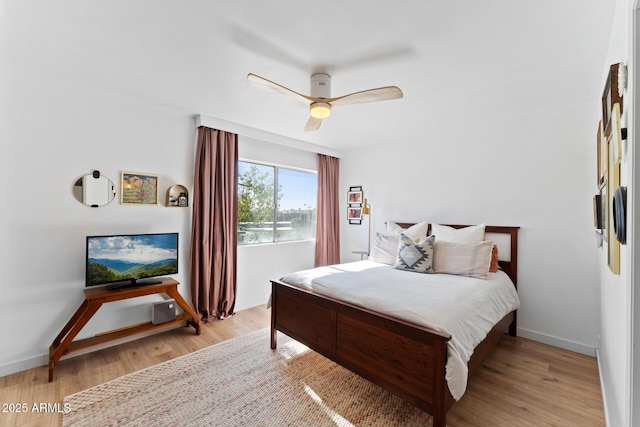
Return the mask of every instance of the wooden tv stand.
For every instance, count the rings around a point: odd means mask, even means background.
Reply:
[[[84,301],[54,340],[49,350],[49,382],[53,381],[53,369],[62,356],[86,348],[132,335],[185,322],[195,328],[196,334],[200,335],[200,320],[197,314],[178,292],[177,287],[179,282],[171,278],[163,278],[161,283],[157,284],[109,290],[103,287],[99,288],[88,288],[84,290],[85,296]],[[171,297],[184,311],[173,320],[159,324],[153,324],[151,321],[98,334],[90,338],[72,341],[104,303],[122,300],[159,293],[164,293]]]

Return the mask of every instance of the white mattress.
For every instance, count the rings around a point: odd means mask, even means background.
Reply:
[[[288,274],[280,280],[286,283],[312,290],[317,293],[360,306],[406,321],[450,334],[452,338],[448,343],[448,357],[446,367],[446,379],[452,395],[456,400],[460,399],[466,390],[468,371],[467,364],[476,346],[505,315],[519,307],[519,300],[513,284],[505,272],[489,273],[488,280],[443,274],[424,274],[399,270],[387,265],[369,260],[316,268]]]

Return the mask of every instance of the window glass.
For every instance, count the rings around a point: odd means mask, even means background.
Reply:
[[[249,163],[239,162],[238,179],[238,244],[273,242],[273,227],[275,203],[274,199],[275,167]]]
[[[238,189],[238,244],[249,244],[269,242],[303,240],[315,238],[316,212],[317,175],[312,173],[247,162],[239,162]]]
[[[277,214],[277,220],[276,241],[306,240],[315,238],[316,221],[317,175],[311,173],[287,169],[278,168],[278,182],[280,193]]]

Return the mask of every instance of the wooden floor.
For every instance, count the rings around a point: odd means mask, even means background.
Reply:
[[[528,340],[505,335],[491,355],[473,377],[463,398],[452,407],[448,415],[448,427],[465,426],[605,426],[597,363],[595,359]],[[61,404],[63,397],[126,374],[228,339],[267,327],[270,323],[270,311],[261,306],[238,312],[229,319],[203,325],[201,336],[194,335],[193,328],[181,328],[99,351],[61,361],[56,367],[54,382],[48,383],[48,367],[44,366],[0,378],[0,401],[3,405],[26,404],[28,413],[4,412],[11,408],[3,406],[0,416],[0,426],[58,426],[62,415],[55,411],[55,403]],[[42,403],[51,405],[43,412],[33,412],[33,404],[39,407]]]

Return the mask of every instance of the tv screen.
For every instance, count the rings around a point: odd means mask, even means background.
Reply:
[[[158,233],[154,234],[139,234],[92,236],[87,236],[86,243],[86,286],[93,286],[111,284],[108,288],[113,289],[126,286],[137,286],[162,282],[158,277],[178,273],[178,233]]]

